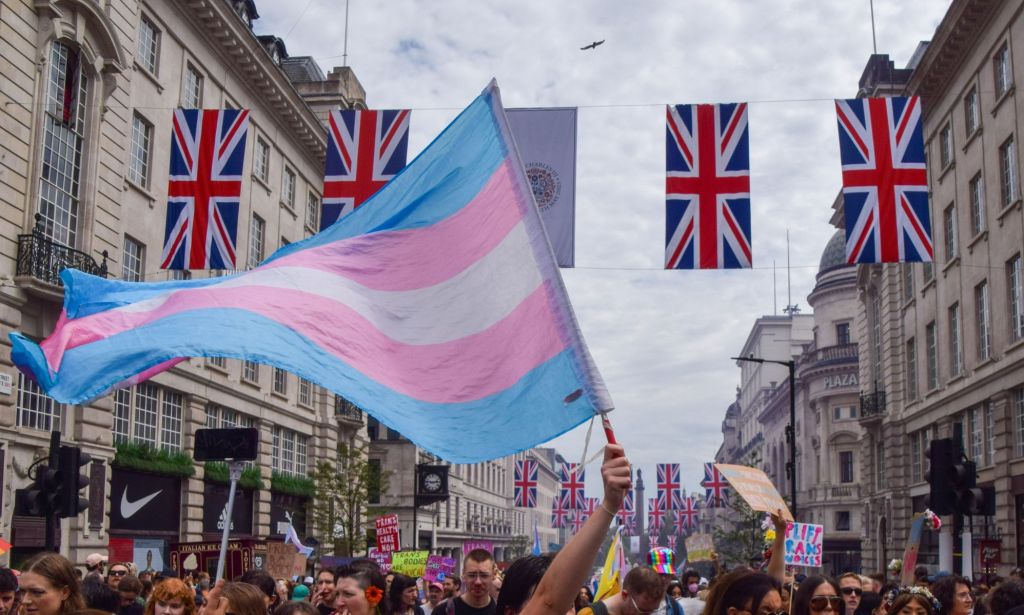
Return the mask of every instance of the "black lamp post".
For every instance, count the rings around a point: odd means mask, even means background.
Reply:
[[[790,509],[795,519],[797,515],[797,488],[795,459],[796,455],[795,426],[796,415],[795,392],[795,360],[775,360],[751,357],[731,357],[734,361],[749,362],[762,364],[767,363],[782,365],[788,367],[790,395],[789,422],[786,428],[786,437],[789,447],[789,460],[786,465],[786,475],[790,482]]]

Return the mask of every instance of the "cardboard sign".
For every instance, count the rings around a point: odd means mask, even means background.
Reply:
[[[423,577],[427,582],[442,581],[448,576],[454,573],[456,564],[456,559],[434,554],[430,554],[427,559],[425,571]]]
[[[916,513],[912,518],[910,530],[902,561],[901,584],[906,586],[910,586],[914,584],[914,573],[917,563],[919,549],[925,525],[927,520],[923,513]]]
[[[287,579],[292,577],[295,558],[297,551],[293,545],[289,544],[273,542],[267,542],[267,559],[264,569],[269,575],[275,579]]]
[[[477,549],[482,549],[492,554],[494,553],[494,546],[492,541],[464,541],[463,546],[463,553],[467,554],[471,551]]]
[[[370,548],[368,551],[368,557],[376,563],[380,568],[382,573],[386,574],[391,570],[392,564],[392,552],[382,552],[375,548]],[[322,557],[320,561],[324,561]]]
[[[378,517],[375,521],[377,545],[377,549],[382,552],[390,552],[397,551],[400,547],[400,534],[398,516],[393,514]]]
[[[290,578],[298,578],[300,579],[306,576],[307,561],[307,557],[301,553],[296,552],[293,557],[293,563]]]
[[[705,561],[711,561],[714,550],[714,545],[712,535],[701,533],[697,533],[687,537],[685,541],[687,552],[687,559],[690,562]]]
[[[419,577],[425,574],[427,560],[429,552],[425,551],[400,551],[391,553],[391,571],[411,577]]]
[[[796,523],[791,522],[787,526],[785,537],[785,564],[792,565],[822,567],[823,535],[823,526],[814,524]]]
[[[779,493],[765,473],[758,469],[745,466],[726,464],[715,464],[715,466],[727,480],[730,486],[745,500],[752,510],[773,513],[781,509],[783,518],[788,521],[794,521],[792,514]]]

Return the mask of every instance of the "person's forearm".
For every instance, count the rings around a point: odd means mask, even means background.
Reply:
[[[781,585],[785,583],[785,528],[780,530],[776,527],[774,543],[772,549],[772,554],[767,569],[767,574]]]

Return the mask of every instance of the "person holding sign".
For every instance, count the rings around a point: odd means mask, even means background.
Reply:
[[[801,583],[794,597],[792,615],[843,615],[845,608],[845,603],[836,582],[829,578],[821,576],[811,576]]]

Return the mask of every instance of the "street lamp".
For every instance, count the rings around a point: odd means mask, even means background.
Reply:
[[[734,361],[749,362],[762,364],[767,363],[782,365],[788,367],[790,395],[789,422],[786,428],[786,437],[789,447],[789,460],[786,465],[786,475],[790,482],[790,507],[792,515],[796,518],[797,512],[797,503],[796,458],[795,424],[796,416],[795,389],[795,360],[776,360],[751,357],[731,357]]]

